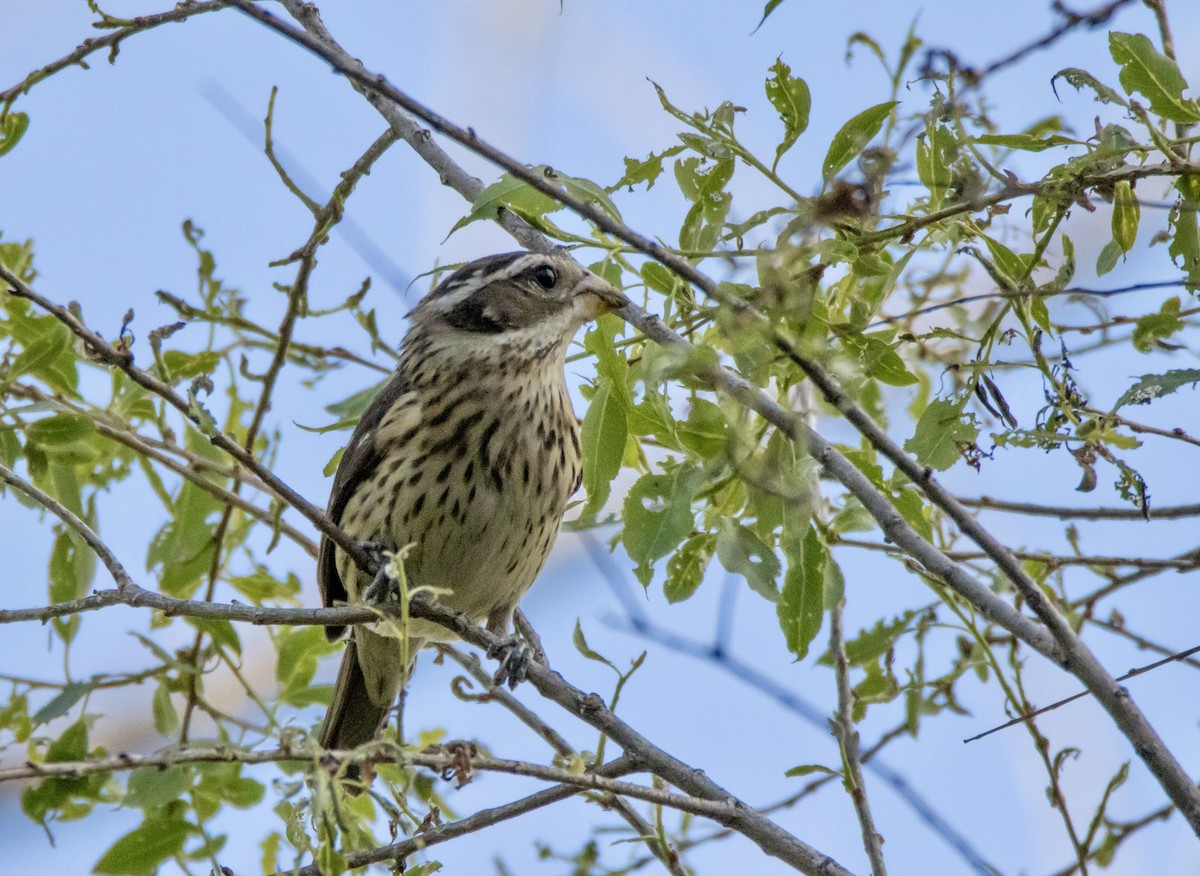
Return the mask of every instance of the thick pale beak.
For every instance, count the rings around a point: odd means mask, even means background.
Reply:
[[[594,310],[589,316],[595,318],[606,313],[621,309],[629,303],[625,295],[606,281],[595,275],[589,273],[580,283],[576,290],[578,295],[588,294],[590,299],[594,299],[596,303]]]

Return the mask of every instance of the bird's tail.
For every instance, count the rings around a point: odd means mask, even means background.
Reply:
[[[399,639],[389,636],[380,636],[359,625],[353,632],[343,655],[330,706],[319,735],[320,746],[330,750],[350,750],[374,739],[411,672],[417,652],[424,643],[421,639],[409,639],[409,665],[405,667]],[[349,780],[357,780],[361,772],[357,765],[348,765],[345,775]]]
[[[382,725],[391,701],[381,704],[374,702],[368,691],[367,683],[359,659],[357,642],[352,636],[345,649],[334,690],[333,697],[319,736],[320,745],[326,749],[348,750],[372,740]]]

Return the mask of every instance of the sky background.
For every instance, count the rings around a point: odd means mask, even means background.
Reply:
[[[130,38],[112,67],[98,56],[41,84],[16,107],[32,116],[26,140],[0,161],[0,230],[5,240],[34,239],[39,290],[57,301],[78,300],[90,325],[113,337],[127,308],[134,307],[141,356],[150,330],[175,318],[153,293],[194,294],[196,262],[179,229],[185,218],[204,229],[221,277],[247,295],[249,314],[274,326],[285,300],[270,284],[290,281],[291,270],[268,267],[307,238],[312,218],[275,178],[258,143],[270,88],[277,84],[275,139],[290,168],[315,179],[320,200],[384,126],[374,110],[312,56],[229,10]],[[809,82],[813,95],[811,126],[779,168],[801,193],[816,193],[826,146],[847,117],[888,98],[886,78],[865,50],[846,63],[846,39],[864,29],[892,56],[913,22],[927,45],[953,47],[965,63],[982,66],[1045,34],[1054,23],[1045,0],[824,3],[787,0],[756,33],[759,3],[512,0],[447,0],[437,3],[325,3],[324,21],[344,47],[409,94],[522,160],[609,184],[622,174],[621,156],[641,157],[674,144],[679,125],[662,111],[649,80],[659,83],[680,108],[744,105],[738,132],[762,154],[772,155],[781,123],[762,92],[767,69],[779,56]],[[726,586],[718,568],[689,603],[667,607],[658,580],[643,596],[622,553],[607,559],[604,533],[564,535],[524,607],[545,640],[553,666],[579,687],[610,695],[613,673],[580,657],[570,643],[576,618],[594,647],[622,666],[648,649],[647,663],[623,693],[619,712],[644,734],[753,803],[769,803],[800,787],[781,770],[799,763],[837,764],[837,749],[822,722],[811,724],[711,661],[693,658],[627,629],[631,611],[696,643],[712,642]],[[962,690],[970,715],[926,721],[919,739],[901,739],[881,758],[1004,873],[1050,873],[1071,861],[1060,822],[1045,802],[1045,776],[1025,733],[1013,730],[965,747],[960,740],[1004,719],[997,690],[966,681]],[[499,229],[481,222],[446,237],[468,206],[401,144],[388,153],[354,194],[349,214],[378,256],[342,233],[323,249],[310,296],[314,307],[332,307],[370,275],[384,338],[399,341],[404,315],[429,285],[406,282],[433,267],[515,247]],[[1116,84],[1103,31],[1082,31],[997,77],[988,85],[995,119],[1007,133],[1059,113],[1086,137],[1101,106],[1066,87],[1054,96],[1049,79],[1063,67],[1080,67]],[[564,873],[567,864],[536,861],[535,837],[572,853],[594,824],[619,821],[575,800],[438,849],[448,873],[486,873],[501,856],[514,873]],[[16,785],[0,785],[0,828],[10,872],[87,873],[112,839],[139,823],[138,812],[103,808],[83,823],[55,826],[55,848],[20,812]],[[313,391],[288,383],[277,397],[270,424],[284,433],[283,479],[320,505],[329,490],[320,470],[346,436],[297,430],[331,421],[321,407],[377,380],[373,373],[349,370]],[[768,603],[738,585],[729,637],[735,657],[823,715],[833,706],[832,674],[810,660],[793,664]],[[461,704],[447,690],[453,671],[423,658],[408,705],[408,727],[444,726],[451,737],[484,736],[499,755],[545,761],[547,751],[500,708]],[[1080,475],[1059,456],[1001,451],[979,474],[959,465],[944,481],[962,493],[1069,504],[1119,504],[1106,479],[1091,497],[1073,492]],[[0,89],[93,35],[85,2],[0,0],[8,38],[0,58]],[[1084,701],[1041,720],[1055,745],[1078,744],[1087,752],[1066,771],[1067,787],[1090,800],[1131,752],[1096,705]],[[892,872],[967,872],[967,865],[870,772],[868,784]],[[0,508],[8,574],[0,585],[0,607],[41,604],[51,525],[6,497]],[[929,600],[919,581],[887,558],[838,550],[847,580],[847,627]],[[1121,607],[1131,624],[1175,648],[1193,646],[1197,574],[1161,576]],[[1191,669],[1166,668],[1132,685],[1134,696],[1185,763],[1195,765],[1197,719]],[[849,798],[832,787],[779,818],[785,826],[858,873],[867,870]],[[116,608],[87,618],[71,661],[74,675],[143,668],[149,660],[128,634],[147,625],[138,611]],[[1146,830],[1122,854],[1112,873],[1194,873],[1195,838],[1176,820]],[[137,512],[148,493],[133,485],[101,500],[102,534],[136,574],[158,521]],[[1168,556],[1189,546],[1186,522],[1089,526],[1087,550]],[[62,652],[45,629],[27,624],[0,632],[0,672],[61,680]],[[103,701],[107,711],[131,717],[98,725],[95,738],[114,750],[151,751],[166,743],[142,722],[149,690],[132,689]],[[1099,406],[1110,405],[1135,375],[1197,365],[1188,354],[1156,360],[1117,354],[1081,378]],[[616,196],[628,224],[673,241],[683,212],[666,175],[649,195]],[[1159,505],[1195,500],[1194,464],[1171,445],[1139,463]],[[240,874],[258,872],[257,838],[280,825],[267,805],[223,821],[231,839],[222,861]],[[700,872],[786,872],[742,840],[707,845],[686,860]],[[1105,280],[1107,285],[1175,278],[1164,251],[1143,248],[1166,215],[1146,210],[1137,254]],[[450,797],[460,815],[532,791],[533,783],[488,775]],[[1013,547],[1064,544],[1059,522],[990,515],[993,531]],[[1114,812],[1131,818],[1162,804],[1161,790],[1136,762]],[[1109,238],[1107,211],[1073,216],[1071,230],[1085,267]],[[1185,1],[1168,4],[1182,58],[1197,57],[1200,9]],[[1196,430],[1195,396],[1186,392],[1155,404],[1152,421]],[[1037,380],[1006,373],[1005,392],[1024,423],[1043,402]],[[1072,680],[1031,660],[1028,680],[1039,703],[1074,692]],[[300,573],[306,604],[318,604],[310,559],[285,543],[271,563]],[[739,168],[735,208],[743,219],[771,194]],[[1116,673],[1150,658],[1099,637],[1094,643]],[[1134,3],[1110,27],[1155,34],[1151,14]],[[861,730],[866,744],[899,719],[898,706],[874,710]],[[579,748],[595,748],[595,734],[541,708]],[[930,87],[914,80],[902,91],[903,113],[928,107]],[[1171,291],[1114,303],[1114,312],[1145,313]],[[484,181],[497,171],[452,145],[448,151]],[[342,343],[321,323],[300,329],[302,341]],[[128,16],[163,9],[148,3],[113,3],[105,11]],[[268,685],[271,665],[249,649],[246,669]],[[820,424],[835,439],[853,441],[843,423]],[[1200,83],[1200,65],[1184,61],[1184,76]],[[20,760],[17,748],[0,753],[0,763]],[[348,324],[345,342],[366,348]]]

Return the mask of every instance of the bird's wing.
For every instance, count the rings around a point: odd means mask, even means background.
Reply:
[[[397,374],[377,395],[362,415],[339,462],[332,487],[327,513],[333,522],[340,526],[342,513],[355,490],[369,477],[380,460],[389,441],[380,439],[379,432],[385,417],[401,400],[409,390],[406,382]],[[324,605],[328,607],[348,599],[347,589],[337,570],[335,543],[323,535],[319,547],[317,580]],[[328,627],[327,633],[331,640],[340,636],[345,630],[340,627]]]

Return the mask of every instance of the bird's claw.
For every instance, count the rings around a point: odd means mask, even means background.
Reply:
[[[362,548],[369,554],[376,567],[375,573],[371,582],[363,593],[363,602],[380,604],[397,600],[399,596],[399,589],[397,583],[386,574],[386,558],[383,554],[387,547],[381,543],[372,541],[366,541],[361,543]]]
[[[521,682],[527,679],[530,666],[537,660],[534,650],[528,643],[508,635],[486,651],[489,658],[499,660],[499,666],[493,676],[493,684],[498,687],[506,684],[510,689],[514,689]]]

